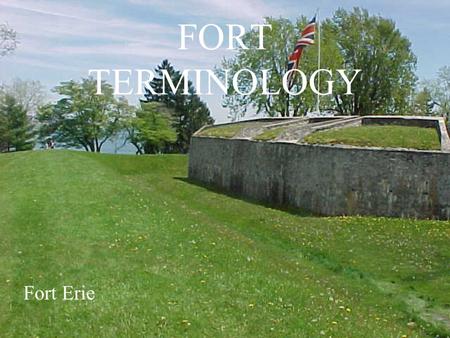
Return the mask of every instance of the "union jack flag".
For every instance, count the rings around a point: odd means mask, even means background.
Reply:
[[[314,39],[316,27],[316,16],[314,16],[301,33],[300,37],[297,41],[293,53],[289,56],[288,61],[287,71],[294,69],[298,69],[299,62],[303,52],[304,47],[314,44]],[[294,85],[294,81],[296,72],[291,72],[288,76],[287,81],[289,90]]]

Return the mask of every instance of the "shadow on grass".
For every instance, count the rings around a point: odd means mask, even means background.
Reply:
[[[304,217],[326,217],[326,216],[314,213],[306,210],[288,206],[274,204],[242,196],[231,192],[221,188],[212,186],[201,182],[190,179],[187,177],[172,177],[176,180],[192,185],[203,188],[209,191],[216,193],[251,204],[261,206],[268,208],[279,210],[294,215]]]
[[[283,245],[285,250],[295,250],[296,254],[300,253],[303,258],[331,272],[332,274],[341,276],[360,283],[372,285],[375,288],[384,296],[395,297],[395,303],[406,316],[415,322],[421,323],[430,337],[449,337],[447,323],[441,319],[441,312],[448,310],[439,308],[440,311],[430,310],[427,308],[433,304],[433,300],[418,296],[425,301],[427,305],[426,310],[418,311],[414,308],[410,306],[407,300],[415,291],[402,286],[394,295],[389,291],[380,288],[377,277],[369,271],[365,271],[358,268],[349,263],[341,262],[332,252],[328,253],[318,249],[296,246],[290,247],[286,241]],[[325,218],[326,216],[317,214],[304,210],[296,208],[277,205],[244,197],[221,188],[216,187],[184,177],[172,177],[174,179],[193,186],[202,188],[214,193],[220,194],[237,200],[252,204],[256,206],[261,206],[282,211],[300,217],[306,217]],[[412,276],[407,276],[404,281],[415,280]],[[428,276],[424,274],[420,279],[426,281]],[[429,319],[436,311],[435,318]],[[393,285],[395,282],[386,282]],[[277,237],[277,232],[272,234]]]
[[[333,257],[319,250],[308,248],[295,246],[295,247],[291,249],[297,252],[301,252],[304,258],[319,265],[333,273],[343,275],[352,279],[359,279],[370,278],[369,274],[347,265],[343,265]],[[274,205],[269,203],[243,197],[220,188],[214,187],[198,181],[192,180],[186,177],[174,177],[174,179],[203,188],[209,191],[227,196],[231,198],[246,202],[257,206],[261,206],[285,212],[298,217],[309,217],[320,218],[326,216],[315,214],[311,212],[297,208],[278,205]],[[287,249],[286,243],[284,243],[284,248]],[[272,235],[276,236],[276,232]]]

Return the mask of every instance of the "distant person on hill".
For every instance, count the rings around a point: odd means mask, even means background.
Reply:
[[[49,138],[48,138],[46,142],[46,148],[49,149],[54,149],[55,147],[55,143],[53,139]]]

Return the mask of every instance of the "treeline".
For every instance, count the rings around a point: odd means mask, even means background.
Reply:
[[[92,152],[100,152],[105,143],[119,135],[123,138],[124,143],[128,142],[135,146],[137,154],[174,153],[187,153],[192,134],[206,124],[214,123],[207,106],[196,94],[192,84],[189,80],[189,95],[184,95],[179,91],[163,96],[153,96],[148,89],[137,107],[130,105],[124,97],[114,97],[112,85],[102,81],[102,95],[96,95],[97,83],[93,78],[85,78],[78,82],[73,80],[62,83],[52,90],[61,97],[56,103],[41,104],[31,111],[15,97],[24,97],[17,89],[11,88],[2,92],[0,96],[0,151],[8,151],[31,150],[38,141],[43,145],[56,143],[59,147],[79,148]],[[156,69],[157,76],[150,84],[154,91],[161,92],[163,69],[167,70],[174,82],[179,80],[182,74],[165,59]]]
[[[100,152],[107,141],[118,136],[135,147],[137,154],[166,153],[187,153],[192,134],[203,126],[214,122],[207,106],[196,94],[192,81],[188,83],[189,95],[182,95],[182,87],[175,93],[170,92],[166,95],[154,95],[148,89],[138,106],[130,105],[125,98],[114,97],[112,86],[105,82],[101,84],[103,95],[96,95],[96,82],[91,77],[83,80],[63,82],[52,90],[61,98],[53,103],[44,104],[45,100],[44,90],[38,82],[16,80],[9,86],[0,87],[0,152],[33,149],[36,143],[78,148],[93,152]],[[416,57],[412,51],[410,40],[400,32],[392,20],[369,14],[366,10],[356,8],[351,11],[338,9],[332,17],[321,22],[322,68],[330,69],[363,70],[352,84],[353,95],[346,95],[346,86],[338,80],[334,85],[334,94],[321,97],[321,110],[328,110],[344,115],[402,114],[450,116],[450,67],[440,68],[436,79],[419,82],[416,75]],[[265,51],[254,48],[239,49],[234,57],[224,60],[216,72],[222,76],[220,69],[229,69],[229,76],[244,68],[250,69],[256,74],[269,69],[268,92],[280,91],[280,95],[265,95],[259,90],[250,95],[239,95],[231,86],[223,100],[223,106],[229,109],[231,118],[236,119],[251,111],[267,116],[300,116],[315,110],[316,96],[310,91],[305,91],[302,95],[287,97],[281,86],[287,60],[300,33],[310,18],[300,17],[295,22],[281,18],[266,18],[266,22],[273,27],[264,34]],[[166,70],[174,83],[178,83],[182,74],[165,59],[155,70],[157,76],[149,83],[155,93],[162,93],[162,71]],[[307,47],[300,62],[300,69],[309,76],[317,69],[317,47]],[[246,46],[258,46],[259,38],[255,31],[249,31],[243,37]],[[240,87],[243,92],[247,92],[251,81],[241,77]],[[324,92],[327,84],[324,78],[319,89]]]
[[[102,95],[96,95],[96,88],[97,82],[90,77],[79,82],[73,81],[65,82],[55,88],[55,92],[63,97],[55,103],[43,106],[39,111],[37,118],[40,124],[40,132],[41,138],[50,135],[57,143],[70,147],[79,147],[91,152],[100,152],[104,144],[113,137],[119,134],[123,135],[125,142],[129,142],[135,146],[137,154],[172,153],[187,153],[192,134],[204,125],[214,122],[206,105],[194,92],[193,85],[189,82],[189,95],[182,95],[181,90],[163,97],[151,96],[147,88],[145,97],[137,107],[129,105],[125,98],[115,98],[112,86],[106,82],[102,83]],[[155,91],[159,92],[162,81],[162,69],[166,69],[174,82],[182,75],[165,59],[156,70],[157,75],[150,85]]]
[[[413,53],[409,39],[401,33],[392,20],[375,15],[370,15],[367,10],[356,8],[351,11],[338,9],[331,18],[320,22],[320,38],[317,31],[315,38],[321,40],[321,68],[328,69],[335,73],[337,69],[345,69],[349,74],[355,69],[363,69],[352,84],[353,95],[346,95],[346,84],[340,78],[335,82],[332,95],[321,96],[321,110],[330,110],[342,115],[415,114],[436,113],[443,115],[449,115],[449,107],[441,102],[448,100],[450,70],[444,67],[439,74],[440,80],[447,79],[446,85],[441,82],[432,86],[419,84],[416,75],[416,57]],[[266,96],[260,90],[245,96],[235,92],[232,86],[229,87],[229,95],[224,96],[223,105],[230,110],[232,118],[236,119],[242,117],[250,110],[263,115],[276,116],[300,116],[316,110],[316,95],[310,90],[305,91],[302,95],[289,97],[282,89],[282,77],[286,70],[287,60],[302,30],[311,18],[302,16],[294,22],[283,18],[266,18],[265,23],[273,27],[264,34],[265,50],[258,50],[258,32],[248,31],[243,38],[244,44],[255,48],[244,49],[240,48],[235,56],[223,61],[220,69],[231,69],[231,76],[244,67],[259,75],[263,69],[269,70],[268,91],[275,92],[281,90],[280,95]],[[318,46],[310,46],[304,50],[299,67],[309,78],[318,66]],[[252,83],[250,78],[241,83],[242,91],[248,91]],[[327,91],[327,79],[323,77],[319,88],[322,93]],[[441,92],[447,91],[447,98]],[[293,91],[298,91],[294,86]]]

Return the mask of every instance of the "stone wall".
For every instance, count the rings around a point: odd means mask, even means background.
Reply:
[[[246,140],[213,138],[196,136],[192,138],[189,159],[189,178],[245,197],[274,204],[302,208],[322,215],[369,215],[423,218],[450,219],[450,153],[433,151],[395,150],[338,146],[322,146],[276,142],[259,142]]]

